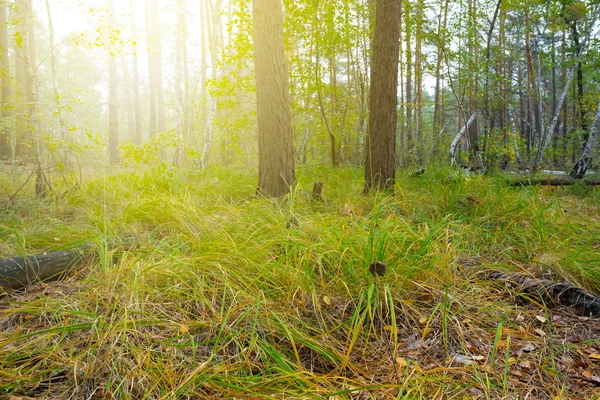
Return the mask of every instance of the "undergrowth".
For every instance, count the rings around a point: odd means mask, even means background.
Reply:
[[[75,247],[89,242],[98,244],[99,254],[67,281],[35,285],[24,291],[7,293],[0,300],[0,396],[19,395],[55,399],[308,398],[360,399],[477,398],[513,398],[529,394],[533,398],[585,398],[595,389],[570,382],[566,357],[598,343],[594,336],[558,341],[549,310],[542,304],[527,303],[502,288],[478,279],[476,273],[483,268],[514,270],[571,282],[595,293],[600,291],[600,191],[586,188],[509,187],[501,177],[464,177],[448,169],[413,177],[402,173],[393,193],[360,194],[363,184],[362,171],[355,169],[299,169],[299,184],[285,200],[262,199],[255,196],[255,178],[249,174],[223,170],[181,171],[160,167],[140,172],[124,172],[97,178],[62,196],[39,201],[21,196],[0,215],[0,256],[7,257]],[[105,245],[118,237],[135,235],[137,246],[123,250]],[[324,182],[324,200],[310,201],[310,189],[316,181]],[[372,277],[368,266],[376,260],[387,264],[386,276]],[[536,352],[518,351],[527,341],[537,344]],[[516,384],[521,375],[535,375],[526,386]],[[540,327],[535,318],[551,321]],[[527,369],[521,364],[525,359],[534,366]]]

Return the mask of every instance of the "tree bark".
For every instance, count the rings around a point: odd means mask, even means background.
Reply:
[[[145,5],[145,20],[146,30],[147,52],[147,59],[149,75],[149,135],[149,139],[155,136],[157,132],[156,98],[157,94],[156,89],[156,79],[154,72],[155,59],[153,55],[154,49],[154,38],[152,32],[152,28],[150,14],[151,14],[150,10],[151,6],[150,0],[146,0]]]
[[[108,147],[109,161],[111,164],[115,164],[119,162],[119,144],[118,129],[117,86],[117,68],[115,50],[109,43],[109,73],[108,112],[109,126],[108,131]],[[110,29],[114,29],[114,0],[107,0],[107,4],[109,15],[109,23],[111,27]]]
[[[3,119],[3,124],[0,130],[0,159],[12,159],[11,130],[9,125],[10,117],[9,109],[11,97],[10,72],[9,55],[9,48],[7,22],[7,1],[0,1],[0,64],[1,104],[1,115]]]
[[[443,50],[445,45],[447,18],[449,0],[440,0],[440,5],[441,9],[438,17],[437,40],[437,50],[436,69],[435,78],[436,82],[435,86],[434,103],[433,132],[440,132],[442,124],[441,103],[441,71],[443,54]]]
[[[93,247],[89,245],[76,250],[69,250],[45,253],[44,254],[24,257],[18,257],[0,260],[0,287],[7,289],[19,289],[27,286],[35,282],[43,281],[56,280],[67,274],[74,268],[84,263],[86,259],[86,254]]]
[[[134,110],[135,128],[134,132],[133,143],[137,145],[141,144],[142,140],[142,124],[141,105],[140,86],[139,69],[137,36],[137,32],[135,16],[135,9],[134,0],[129,0],[130,18],[130,27],[132,34],[132,86],[134,98],[133,100],[134,104]]]
[[[590,130],[588,134],[583,153],[581,157],[573,167],[571,173],[570,171],[570,176],[577,179],[582,179],[585,175],[588,169],[591,165],[592,157],[597,142],[600,129],[600,104],[599,102],[598,110],[596,114],[595,119]]]
[[[374,188],[380,190],[391,188],[395,182],[395,150],[398,94],[397,90],[398,82],[400,22],[400,0],[377,0],[371,74],[371,81],[369,105],[369,122],[367,138],[367,150],[365,168],[365,193]]]
[[[283,20],[281,0],[253,0],[252,5],[254,28],[253,36],[254,40],[254,53],[256,77],[256,87],[259,143],[259,172],[258,193],[265,196],[274,197],[282,196],[289,192],[296,181],[294,165],[293,133],[292,129],[287,67],[283,34]]]
[[[466,124],[460,130],[451,144],[450,149],[450,153],[451,165],[457,165],[456,155],[457,147],[462,138],[464,137],[465,133],[476,119],[476,114],[472,114]]]
[[[154,61],[153,66],[153,70],[155,77],[154,82],[156,86],[157,127],[158,133],[165,133],[166,129],[165,109],[165,105],[163,85],[162,47],[161,28],[159,16],[159,10],[158,0],[151,0],[151,19],[152,33],[154,41],[154,50],[153,55]]]
[[[405,0],[403,9],[404,11],[404,18],[406,30],[405,34],[406,38],[406,90],[405,95],[406,101],[405,105],[406,109],[406,150],[407,154],[403,157],[409,162],[414,161],[414,152],[413,123],[412,112],[413,108],[412,85],[412,59],[411,36],[411,5],[409,1]]]

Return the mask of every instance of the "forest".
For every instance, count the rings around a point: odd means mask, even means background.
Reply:
[[[591,0],[0,0],[0,398],[15,400],[38,399],[591,399],[600,396],[600,181],[596,164],[600,123],[600,1]]]

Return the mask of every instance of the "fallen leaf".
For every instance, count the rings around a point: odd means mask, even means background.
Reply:
[[[523,348],[523,351],[526,352],[532,352],[536,350],[536,349],[535,345],[530,342],[527,342]]]
[[[540,316],[536,316],[536,318],[539,322],[546,323],[547,321],[548,320],[544,317]]]
[[[332,300],[330,296],[325,295],[322,299],[325,304],[329,306],[330,305],[332,304]]]
[[[528,372],[531,370],[531,363],[528,361],[523,361],[519,363],[519,366],[523,371]]]
[[[516,321],[519,322],[523,322],[525,319],[522,315],[518,315],[516,318]]]
[[[591,370],[587,370],[583,372],[582,375],[583,376],[588,379],[591,379],[593,375],[592,371]]]
[[[466,365],[470,365],[473,364],[473,360],[472,357],[466,355],[458,354],[453,357],[453,361],[458,363]]]
[[[594,353],[587,356],[591,359],[596,360],[600,360],[600,354],[596,353]]]
[[[180,325],[179,329],[179,333],[184,334],[185,334],[189,333],[190,329],[188,326],[184,325]]]
[[[401,357],[397,357],[396,360],[395,359],[397,365],[401,367],[405,367],[408,366],[408,363],[405,358]]]
[[[508,364],[512,364],[516,363],[517,360],[513,357],[509,357],[507,361]]]
[[[426,337],[430,335],[433,331],[433,329],[429,327],[423,329],[423,337]]]
[[[477,356],[472,356],[472,359],[476,361],[484,361],[485,359],[485,357],[480,355],[475,355]]]
[[[534,332],[538,334],[540,336],[545,337],[546,335],[546,334],[543,330],[539,329],[535,329]]]
[[[428,319],[429,318],[423,317],[419,319],[419,324],[421,325],[425,325],[427,323]]]

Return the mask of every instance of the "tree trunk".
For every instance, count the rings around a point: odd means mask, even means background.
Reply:
[[[570,176],[577,179],[583,179],[587,171],[591,164],[593,154],[597,141],[600,129],[600,104],[599,102],[598,110],[596,114],[595,119],[589,133],[588,132],[586,143],[581,157],[574,166],[571,171]]]
[[[405,32],[406,40],[406,90],[405,95],[406,101],[405,105],[406,109],[406,152],[408,153],[403,157],[409,162],[414,162],[414,147],[412,117],[413,102],[412,91],[412,60],[411,37],[411,6],[410,1],[406,0],[403,7],[404,13],[404,18],[406,30]]]
[[[449,0],[440,0],[440,4],[441,10],[438,18],[437,39],[437,49],[435,81],[434,107],[433,126],[433,132],[440,132],[442,124],[441,103],[441,79],[442,81],[441,73],[442,61],[446,35],[447,16],[448,10]]]
[[[147,50],[147,57],[149,76],[149,138],[153,138],[157,132],[157,125],[156,104],[157,90],[156,77],[154,72],[155,59],[153,54],[155,51],[154,37],[152,33],[152,25],[150,16],[151,12],[150,10],[151,6],[150,0],[146,0],[145,5],[145,20],[146,28]]]
[[[327,130],[330,141],[331,148],[330,148],[332,164],[335,168],[338,164],[338,158],[336,148],[336,138],[331,129],[323,102],[321,73],[320,60],[320,47],[319,43],[320,37],[319,31],[321,28],[317,15],[315,18],[315,30],[316,28],[315,37],[315,54],[316,58],[315,63],[315,74],[317,89],[317,96],[319,104],[320,113]]]
[[[211,10],[210,5],[210,1],[204,2],[204,12],[208,36],[208,47],[211,70],[211,81],[215,81],[219,75],[217,70],[218,62],[217,46],[219,38],[221,1],[217,2]],[[209,161],[210,153],[212,145],[213,127],[213,120],[217,110],[217,98],[212,95],[208,94],[207,112],[204,129],[204,137],[201,164],[203,169],[207,168]]]
[[[451,144],[450,149],[450,153],[451,165],[457,165],[456,154],[458,145],[461,139],[464,137],[465,133],[476,119],[476,114],[472,114],[466,124],[460,130]]]
[[[130,14],[130,27],[132,34],[132,82],[134,109],[135,128],[133,140],[133,143],[137,145],[141,144],[142,140],[142,124],[141,105],[140,86],[139,69],[137,37],[137,32],[135,18],[135,9],[134,0],[130,0],[129,4]]]
[[[187,31],[186,10],[184,0],[178,0],[177,5],[177,24],[178,26],[176,62],[177,68],[177,83],[180,111],[178,131],[178,143],[173,162],[174,165],[180,166],[184,163],[185,149],[185,145],[189,131],[189,112],[188,108],[189,104],[188,94],[189,86],[187,52]]]
[[[117,85],[117,67],[115,54],[113,54],[114,51],[109,44],[109,77],[108,106],[109,131],[108,136],[108,147],[109,161],[111,164],[115,164],[119,162],[119,143],[118,130]],[[110,29],[114,29],[114,0],[107,0],[107,4],[108,8]]]
[[[415,78],[416,100],[415,131],[415,135],[417,160],[417,164],[422,165],[423,163],[423,149],[425,142],[423,123],[423,86],[422,82],[423,74],[423,58],[422,51],[423,21],[424,5],[423,0],[417,0],[417,7],[415,16],[416,20],[415,39]]]
[[[55,106],[59,121],[60,133],[62,140],[68,140],[68,133],[65,121],[62,115],[62,106],[61,97],[58,86],[56,71],[56,58],[54,48],[55,47],[54,40],[54,27],[49,0],[45,0],[46,9],[47,11],[48,23],[50,46],[50,59],[52,79],[52,85],[53,89]]]
[[[11,97],[10,74],[8,33],[7,24],[7,1],[0,1],[0,66],[1,102],[1,114],[3,121],[0,131],[0,159],[12,159],[11,130],[9,122],[11,117],[9,110]]]
[[[165,105],[163,85],[162,47],[161,30],[159,15],[159,11],[158,0],[151,0],[151,19],[152,33],[154,40],[154,51],[153,55],[154,59],[153,71],[155,75],[156,95],[157,117],[157,129],[159,133],[166,133],[165,109]]]
[[[365,193],[374,188],[380,190],[393,187],[395,180],[395,149],[398,94],[397,93],[398,80],[400,23],[400,0],[377,0],[373,46],[369,108],[369,122],[367,140],[367,150],[365,168]]]
[[[253,36],[254,42],[254,53],[256,77],[256,87],[259,143],[259,172],[258,193],[267,196],[278,197],[289,193],[296,180],[295,176],[293,148],[293,136],[288,84],[288,76],[283,35],[283,21],[281,0],[253,0],[252,5],[254,28]]]
[[[0,260],[0,287],[7,289],[19,289],[27,286],[35,282],[43,281],[56,280],[69,273],[72,269],[85,262],[85,255],[92,246],[87,246],[77,250],[69,250],[46,253],[39,255],[24,257],[18,257]]]

